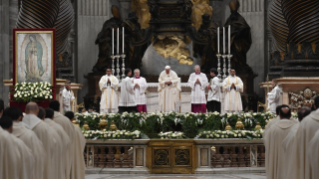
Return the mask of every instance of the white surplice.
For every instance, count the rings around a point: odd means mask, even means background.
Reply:
[[[99,86],[102,93],[101,95],[100,108],[100,112],[103,113],[116,113],[118,110],[118,102],[119,104],[118,94],[117,92],[119,83],[118,79],[113,75],[107,76],[109,75],[105,75],[100,79],[99,84]],[[106,83],[108,82],[109,79],[110,81],[110,83]]]
[[[54,179],[53,176],[52,172],[56,172],[52,167],[53,165],[54,167],[55,163],[51,158],[55,156],[54,151],[56,147],[57,142],[52,133],[52,130],[49,125],[42,121],[36,116],[32,114],[26,114],[23,119],[22,124],[27,128],[32,130],[37,136],[42,143],[47,156],[44,165],[44,170],[43,179]]]
[[[206,74],[202,73],[198,74],[194,73],[192,73],[189,78],[188,80],[188,84],[190,87],[192,91],[191,92],[191,104],[206,104],[205,88],[206,88],[208,84],[208,80]],[[196,84],[197,79],[199,79],[200,83],[201,84]]]
[[[211,79],[210,84],[209,84],[211,88],[208,92],[207,102],[208,101],[214,101],[221,102],[221,87],[220,80],[216,75],[215,77]]]
[[[280,105],[282,105],[282,88],[278,86],[275,86],[272,90],[272,91],[268,93],[268,98],[267,96],[268,104],[268,110],[269,108],[271,112],[276,113],[276,107]]]
[[[23,141],[26,145],[31,150],[34,160],[34,164],[32,168],[33,174],[33,179],[42,179],[43,174],[44,170],[44,163],[46,159],[46,153],[41,142],[33,131],[24,127],[21,123],[13,122],[13,130],[12,134]]]
[[[319,109],[316,110],[303,119],[300,124],[300,127],[298,128],[296,136],[297,136],[299,158],[300,170],[300,178],[298,179],[313,179],[315,178],[311,178],[312,170],[309,159],[307,155],[307,152],[309,148],[309,144],[311,139],[312,139],[319,128]],[[313,170],[318,170],[319,169],[315,169]]]
[[[169,74],[167,74],[165,70],[160,74],[158,81],[159,81],[158,87],[159,97],[159,103],[160,111],[165,112],[178,111],[179,105],[181,88],[181,84],[180,79],[174,71],[170,70]],[[173,84],[169,85],[165,84],[165,82],[169,82],[169,81]]]
[[[74,157],[74,165],[72,166],[71,175],[71,179],[84,179],[85,177],[85,169],[84,152],[86,141],[83,135],[81,130],[78,126],[74,126],[75,132],[74,148],[75,150],[73,151]]]
[[[136,83],[137,85],[138,83],[139,87],[135,87],[134,88],[135,95],[135,99],[136,105],[146,105],[146,97],[145,93],[148,86],[147,87],[147,83],[145,79],[146,78],[140,77],[136,78],[136,77],[133,78],[134,84],[134,85],[135,86]]]
[[[284,140],[287,136],[292,128],[292,127],[297,124],[293,121],[288,119],[282,119],[276,123],[269,129],[268,134],[264,137],[265,153],[265,162],[267,179],[284,179],[287,167],[285,161],[286,160],[283,147],[282,148],[282,144]]]
[[[223,103],[225,112],[239,112],[243,110],[241,96],[240,92],[241,93],[242,93],[244,89],[242,80],[239,77],[235,76],[228,76],[223,82],[223,90],[225,94],[224,95],[224,99]],[[231,86],[234,82],[235,86],[236,89],[231,89]]]
[[[65,166],[66,151],[69,149],[70,141],[69,137],[62,127],[62,126],[50,119],[47,118],[43,121],[46,123],[53,129],[57,136],[55,137],[58,139],[57,142],[58,147],[57,148],[55,151],[56,152],[56,156],[53,160],[57,161],[56,162],[56,165],[53,167],[56,167],[57,173],[56,177],[60,179],[66,179],[66,164]]]
[[[310,165],[313,170],[312,169],[311,178],[314,179],[318,179],[319,177],[319,144],[319,131],[317,131],[314,136],[309,143],[308,156],[307,155],[309,162],[310,160]]]
[[[128,107],[132,106],[136,106],[135,97],[134,86],[134,82],[132,78],[128,77],[125,77],[121,82],[121,90],[119,106]]]
[[[67,90],[65,87],[62,92],[63,104],[62,102],[63,108],[63,113],[68,112],[66,111],[71,111],[75,110],[71,108],[75,106],[74,101],[75,97],[73,92],[71,90]]]

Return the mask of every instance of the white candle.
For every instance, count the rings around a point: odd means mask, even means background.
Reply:
[[[112,55],[114,55],[114,28],[112,28]]]
[[[230,55],[231,53],[231,27],[229,24],[228,31],[228,51]]]
[[[122,27],[122,54],[124,54],[124,31],[125,33],[124,27]]]
[[[224,55],[226,51],[225,50],[225,27],[223,27],[223,53]]]
[[[220,29],[218,26],[217,31],[217,38],[218,40],[217,39],[218,49],[218,54],[220,54]]]
[[[119,28],[117,28],[117,54],[119,54]]]

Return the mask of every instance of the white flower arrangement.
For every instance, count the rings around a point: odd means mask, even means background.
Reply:
[[[263,135],[264,130],[260,129],[260,130],[253,131],[241,130],[223,131],[219,130],[209,131],[203,131],[198,134],[198,138],[208,138],[213,139],[230,138],[246,138],[250,139],[255,138],[262,138],[262,133]]]
[[[175,131],[175,132],[170,131],[168,132],[164,132],[164,133],[162,132],[157,135],[162,139],[181,139],[186,138],[183,132],[179,132]]]
[[[137,130],[133,131],[120,130],[114,131],[108,131],[104,129],[105,130],[89,130],[87,131],[83,130],[82,132],[85,138],[88,139],[94,139],[92,140],[101,139],[105,139],[103,140],[110,139],[137,139],[141,138],[141,132]]]
[[[34,101],[40,101],[53,99],[52,87],[53,87],[50,83],[46,82],[41,82],[29,83],[24,82],[20,83],[16,83],[14,87],[14,92],[13,94],[14,100],[19,102],[21,101],[25,102]]]

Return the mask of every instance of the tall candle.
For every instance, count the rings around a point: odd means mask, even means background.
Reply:
[[[231,27],[229,24],[228,29],[228,51],[230,55],[231,53]]]
[[[119,28],[117,28],[117,54],[119,54]]]
[[[226,51],[225,50],[225,27],[223,27],[223,53],[224,55]]]
[[[114,55],[114,28],[112,28],[112,55]]]
[[[220,29],[218,26],[217,31],[217,36],[218,42],[217,40],[218,48],[218,54],[220,54]]]
[[[125,32],[124,27],[122,27],[122,54],[124,54],[124,34]]]

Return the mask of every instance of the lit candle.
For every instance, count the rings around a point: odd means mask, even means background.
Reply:
[[[224,55],[226,51],[225,50],[225,27],[223,27],[223,53]]]
[[[228,51],[230,55],[231,53],[231,27],[229,24],[228,31]]]
[[[218,54],[220,54],[220,29],[218,26],[217,31],[217,36],[218,42],[217,40],[218,48]]]
[[[124,54],[124,31],[125,33],[124,27],[122,27],[122,54]]]
[[[114,55],[114,28],[112,28],[112,55]]]
[[[117,54],[119,54],[119,28],[117,28]]]

